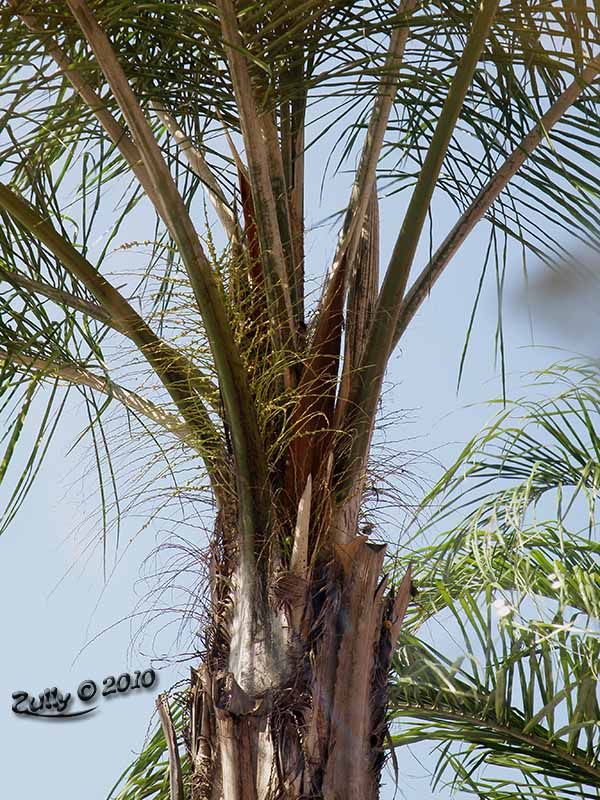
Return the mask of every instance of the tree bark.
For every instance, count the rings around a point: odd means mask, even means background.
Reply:
[[[238,595],[248,588],[235,579],[235,534],[231,515],[219,512],[212,581],[212,614],[206,636],[207,650],[201,666],[192,670],[189,723],[186,740],[192,771],[190,800],[375,800],[379,795],[386,731],[387,683],[393,649],[410,595],[410,575],[406,576],[397,593],[388,590],[383,571],[386,546],[369,542],[365,536],[355,536],[340,550],[316,562],[307,581],[290,572],[273,575],[267,585],[255,588],[254,640],[235,631],[235,625],[250,623],[236,612],[245,600]],[[245,654],[247,665],[255,658],[257,640],[264,655],[262,674],[250,679],[232,660],[232,642],[236,638],[252,651]],[[264,671],[267,661],[278,666]],[[282,657],[281,643],[287,643]]]

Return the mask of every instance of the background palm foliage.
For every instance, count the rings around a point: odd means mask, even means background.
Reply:
[[[156,800],[170,798],[169,767],[167,745],[163,728],[159,727],[148,739],[142,751],[138,757],[122,774],[109,794],[109,800],[114,797],[120,800],[142,800],[147,797]],[[181,700],[174,692],[169,703],[170,714],[173,726],[178,735],[182,735],[184,720],[184,713]],[[189,758],[183,757],[181,761],[182,772],[186,791],[189,791],[190,767]]]
[[[457,788],[485,797],[596,797],[600,788],[600,709],[598,705],[600,610],[600,573],[597,505],[600,476],[600,373],[597,364],[576,362],[552,367],[537,376],[531,394],[543,392],[547,397],[510,402],[489,426],[474,438],[424,502],[436,507],[428,527],[452,524],[429,545],[415,550],[414,563],[419,594],[395,662],[390,714],[401,723],[392,741],[395,747],[429,739],[439,743],[435,785],[448,780]]]

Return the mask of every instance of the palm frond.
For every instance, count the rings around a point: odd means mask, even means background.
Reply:
[[[537,373],[534,387],[551,396],[512,402],[471,442],[426,499],[426,505],[436,504],[430,520],[417,535],[433,526],[452,525],[433,543],[411,554],[419,597],[401,639],[392,688],[391,719],[412,721],[412,727],[403,725],[393,739],[396,746],[422,740],[440,743],[436,781],[450,773],[453,786],[489,798],[527,797],[566,798],[581,791],[583,796],[596,797],[600,791],[600,709],[598,705],[600,634],[600,550],[596,504],[600,477],[600,373],[597,365],[576,361]],[[440,650],[440,625],[460,644]],[[437,631],[435,648],[429,643],[430,631]]]
[[[123,772],[108,795],[107,800],[171,800],[168,752],[167,744],[162,726],[158,726],[137,757]],[[176,736],[182,736],[185,712],[184,706],[175,698],[169,705],[171,718]],[[189,784],[190,774],[190,764],[188,759],[185,755],[182,759],[182,774],[185,784]]]

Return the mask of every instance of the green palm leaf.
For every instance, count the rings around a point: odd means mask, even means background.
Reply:
[[[469,446],[425,500],[437,506],[427,527],[452,524],[437,541],[411,555],[419,599],[398,652],[392,689],[391,718],[402,723],[392,740],[395,746],[426,740],[441,743],[436,780],[451,773],[454,786],[489,798],[597,796],[600,789],[600,709],[598,704],[600,637],[600,547],[597,534],[596,498],[599,490],[600,373],[596,364],[573,363],[554,366],[536,376],[536,387],[555,390],[550,397],[511,403]],[[433,630],[439,642],[440,625],[460,644],[443,652],[427,642]]]

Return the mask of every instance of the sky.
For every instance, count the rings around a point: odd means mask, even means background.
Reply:
[[[141,530],[135,517],[124,523],[118,564],[104,584],[101,546],[90,551],[88,544],[97,531],[97,496],[92,474],[86,474],[91,458],[89,447],[70,448],[87,422],[81,401],[72,403],[26,503],[0,542],[0,606],[2,613],[0,675],[0,734],[3,789],[6,797],[103,800],[121,772],[141,748],[152,720],[155,695],[188,675],[190,660],[164,666],[155,655],[176,637],[174,628],[134,640],[141,617],[134,615],[147,606],[149,584],[142,579],[141,564],[147,557],[146,574],[164,562],[153,560],[152,551],[167,540],[166,525],[160,518]],[[493,348],[498,306],[494,281],[487,279],[460,390],[456,390],[460,358],[487,240],[484,228],[478,228],[428,298],[389,365],[386,409],[407,412],[387,436],[415,454],[415,477],[424,483],[440,474],[434,458],[445,464],[492,415],[485,402],[501,393],[500,371]],[[509,256],[504,309],[508,396],[521,393],[525,373],[576,352],[598,357],[598,288],[578,276],[578,263],[565,266],[558,278],[531,259],[528,293],[523,279],[520,253]],[[69,722],[50,722],[13,715],[11,694],[19,689],[36,695],[48,686],[74,692],[82,681],[91,678],[100,686],[104,677],[156,667],[157,685],[102,699],[93,715]],[[400,753],[401,796],[411,800],[425,796],[447,798],[447,789],[431,795],[426,778],[434,762],[426,751]],[[310,236],[308,256],[315,268],[325,269],[333,255],[336,230],[321,226]],[[400,222],[402,205],[397,198],[389,198],[382,205],[382,265],[391,248]],[[325,202],[319,205],[319,179],[308,186],[309,223],[316,223],[333,210]],[[447,199],[436,206],[436,220],[440,231],[450,228],[456,217],[455,207]],[[148,238],[141,220],[121,235],[121,241]],[[329,179],[325,197],[339,197],[337,186],[344,188],[344,179]],[[175,533],[192,538],[197,532],[185,529]],[[390,785],[382,794],[385,800],[394,796]],[[322,154],[312,154],[314,169]],[[9,489],[0,488],[0,504]]]

